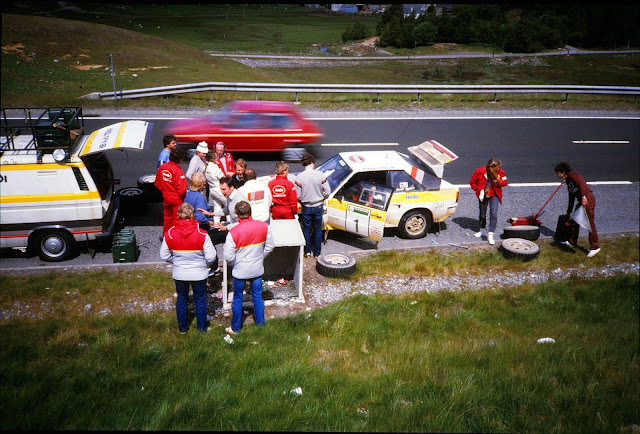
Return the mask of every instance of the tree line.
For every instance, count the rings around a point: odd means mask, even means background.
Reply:
[[[604,4],[534,4],[530,5],[484,4],[454,5],[450,13],[444,12],[437,16],[435,6],[430,5],[425,12],[416,16],[415,11],[405,19],[403,4],[391,4],[385,11],[376,27],[380,47],[411,48],[439,43],[471,44],[475,43],[493,45],[506,52],[528,53],[563,47],[568,44],[580,48],[614,49],[640,45],[640,8],[623,4]],[[370,36],[368,28],[357,19],[342,35],[343,41],[364,39]]]

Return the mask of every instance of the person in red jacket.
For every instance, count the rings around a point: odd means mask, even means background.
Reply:
[[[185,151],[180,148],[176,148],[171,151],[169,158],[169,162],[164,164],[159,167],[154,184],[161,191],[163,198],[163,237],[165,232],[175,225],[178,219],[177,210],[183,202],[187,191],[187,183],[183,169],[180,166],[185,157]]]
[[[274,220],[281,219],[294,219],[294,216],[297,215],[297,195],[294,184],[287,179],[288,173],[288,163],[281,161],[275,164],[276,178],[270,181],[268,185],[272,196],[272,200],[271,215]]]
[[[218,166],[225,176],[229,177],[233,177],[236,173],[235,162],[231,154],[226,151],[226,145],[221,141],[216,143],[215,148],[216,159],[215,161]]]
[[[584,206],[591,230],[589,234],[589,239],[590,249],[587,255],[588,259],[594,256],[600,251],[598,235],[594,221],[594,214],[596,202],[595,197],[590,188],[584,179],[580,174],[573,172],[570,166],[567,162],[559,162],[554,169],[557,177],[565,181],[569,194],[569,200],[566,215],[570,215],[575,202],[577,201],[576,208],[580,205]]]
[[[487,162],[486,166],[480,167],[475,170],[470,180],[470,185],[478,198],[479,202],[479,222],[480,230],[473,235],[478,238],[486,234],[489,244],[496,244],[493,238],[497,223],[498,208],[502,201],[502,188],[508,185],[505,172],[501,167],[501,161],[493,157]],[[487,227],[486,214],[488,206],[490,210],[489,226]]]

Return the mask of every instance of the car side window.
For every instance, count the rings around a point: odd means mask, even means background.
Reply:
[[[396,191],[420,191],[424,190],[423,186],[409,175],[409,174],[403,171],[389,171],[387,185],[392,188]]]
[[[271,128],[276,129],[284,129],[289,128],[293,126],[293,122],[291,118],[288,114],[284,113],[271,113]]]
[[[243,129],[247,129],[254,128],[254,117],[255,119],[254,113],[241,113],[234,121],[230,126],[232,128]]]
[[[365,181],[361,181],[344,190],[343,196],[344,200],[364,206],[381,210],[385,210],[388,204],[390,198],[393,192],[386,186]]]

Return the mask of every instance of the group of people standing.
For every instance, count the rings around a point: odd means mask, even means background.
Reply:
[[[508,185],[507,177],[502,167],[501,161],[495,158],[491,158],[486,165],[476,169],[472,175],[469,183],[478,198],[479,210],[479,231],[473,235],[478,238],[486,235],[489,245],[495,245],[494,234],[497,224],[498,208],[503,199],[502,188]],[[567,162],[560,162],[554,168],[557,177],[565,182],[569,193],[569,200],[566,213],[567,217],[571,214],[575,207],[584,206],[590,227],[589,238],[590,247],[586,257],[591,258],[600,252],[599,241],[594,220],[595,198],[589,186],[581,175],[573,171]],[[489,222],[488,227],[486,215],[489,209]],[[565,241],[561,244],[569,245],[569,241]]]
[[[185,158],[185,151],[177,147],[175,136],[168,135],[163,138],[164,149],[159,156],[155,185],[163,194],[163,229],[161,258],[173,264],[173,276],[177,291],[176,311],[180,333],[187,332],[186,307],[190,285],[193,289],[198,331],[206,332],[206,312],[203,318],[200,311],[205,310],[206,279],[213,274],[219,274],[215,245],[224,243],[223,251],[225,259],[233,268],[232,272],[234,293],[231,326],[226,329],[227,334],[235,334],[241,329],[242,300],[245,283],[250,287],[254,305],[254,315],[257,325],[264,325],[264,304],[261,296],[262,290],[263,260],[275,247],[269,224],[271,220],[296,218],[300,201],[302,226],[305,239],[304,253],[306,258],[319,256],[321,251],[323,202],[329,194],[329,187],[321,172],[314,171],[315,159],[311,154],[303,154],[302,161],[305,170],[296,177],[289,174],[288,164],[282,160],[275,165],[276,177],[267,184],[257,181],[257,173],[241,158],[234,160],[223,142],[216,142],[215,152],[210,152],[206,142],[199,143],[185,173],[180,166]]]

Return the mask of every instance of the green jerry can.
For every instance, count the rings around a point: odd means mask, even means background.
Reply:
[[[121,231],[113,235],[112,249],[113,259],[113,263],[136,262],[138,258],[138,252],[136,238],[134,231],[130,229],[122,229]]]

